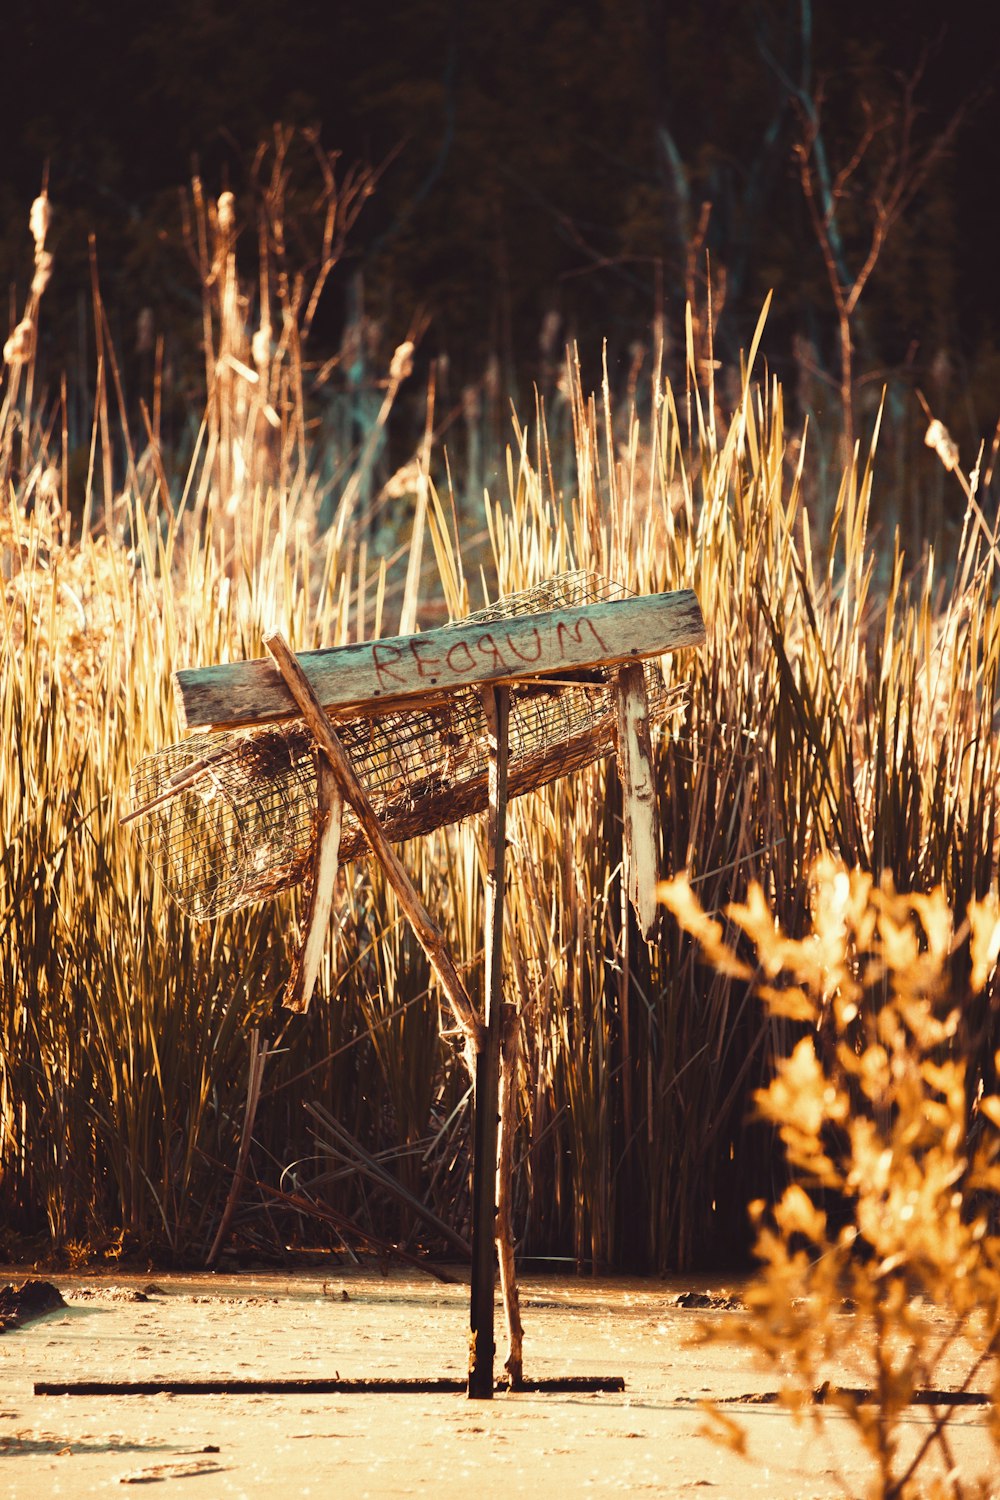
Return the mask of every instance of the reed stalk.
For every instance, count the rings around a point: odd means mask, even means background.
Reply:
[[[455,615],[572,567],[593,568],[638,591],[694,587],[708,624],[707,646],[664,659],[665,680],[685,693],[655,739],[663,875],[686,873],[707,912],[719,911],[759,881],[784,931],[803,931],[808,869],[826,850],[909,891],[941,885],[956,908],[996,888],[996,703],[1000,637],[994,540],[974,512],[946,578],[935,559],[877,561],[869,534],[877,433],[842,476],[827,527],[817,532],[807,445],[788,445],[781,387],[762,366],[764,321],[751,339],[732,412],[698,379],[691,330],[686,377],[673,385],[657,362],[638,405],[584,389],[573,352],[552,408],[515,423],[480,523],[462,476],[433,449],[429,405],[416,424],[412,505],[349,481],[377,449],[324,413],[322,385],[306,344],[315,283],[296,285],[280,230],[283,174],[262,172],[264,203],[254,284],[241,275],[241,206],[191,191],[186,228],[202,290],[203,391],[183,448],[167,452],[155,415],[163,392],[149,392],[137,433],[96,284],[97,384],[81,492],[70,492],[65,383],[50,391],[27,334],[9,348],[0,397],[0,620],[0,1202],[9,1233],[58,1247],[132,1247],[177,1259],[204,1257],[212,1244],[241,1146],[255,1028],[269,1051],[232,1232],[281,1248],[326,1234],[274,1200],[330,1173],[305,1106],[319,1104],[373,1157],[398,1152],[397,1180],[461,1234],[468,1214],[467,1089],[456,1038],[440,1034],[440,1002],[429,967],[377,868],[358,864],[340,874],[338,916],[308,1016],[282,1016],[277,1008],[296,938],[297,894],[200,926],[181,915],[154,881],[121,815],[132,765],[179,736],[172,669],[264,653],[264,635],[279,629],[298,650]],[[747,1249],[746,1197],[769,1195],[777,1166],[767,1134],[747,1124],[748,1102],[786,1047],[785,1022],[754,1007],[746,981],[716,970],[666,917],[648,947],[622,912],[620,796],[612,766],[594,766],[511,806],[505,988],[521,1011],[515,1228],[522,1254],[569,1256],[582,1266],[684,1268],[737,1259]],[[471,822],[402,851],[413,882],[442,926],[474,1004],[481,987],[483,829]],[[425,1233],[405,1217],[405,1193],[385,1199],[357,1172],[338,1178],[336,1209],[391,1235]],[[969,1089],[992,1068],[996,1010],[981,998],[962,1017]],[[386,361],[386,390],[399,397],[404,366]],[[392,552],[376,543],[393,517]],[[336,263],[337,220],[323,266]]]

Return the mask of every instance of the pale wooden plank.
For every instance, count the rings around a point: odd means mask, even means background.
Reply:
[[[642,934],[647,940],[652,934],[658,912],[656,892],[657,881],[656,794],[649,726],[649,713],[643,668],[637,664],[619,668],[615,690],[618,723],[617,760],[623,796],[624,835],[624,875],[628,897],[632,902]]]
[[[319,701],[328,711],[405,702],[476,684],[503,683],[644,659],[705,641],[705,627],[694,591],[680,590],[491,621],[453,625],[424,633],[301,653],[295,658]],[[273,662],[265,659],[179,670],[174,677],[185,729],[258,724],[298,713],[295,699]]]
[[[334,771],[325,756],[319,755],[317,769],[317,800],[315,846],[311,885],[302,939],[283,998],[283,1006],[291,1011],[303,1013],[308,1009],[322,959],[331,913],[337,874],[343,815],[343,800]]]

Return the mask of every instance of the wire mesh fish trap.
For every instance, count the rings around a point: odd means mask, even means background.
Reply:
[[[316,808],[316,748],[312,735],[301,719],[261,728],[199,736],[161,750],[138,764],[131,777],[130,800],[142,850],[176,902],[191,916],[205,921],[301,883],[310,869]],[[443,703],[341,720],[334,727],[389,838],[398,843],[484,810],[488,794],[488,741],[486,717],[479,691],[471,687],[452,693]],[[614,747],[615,705],[606,671],[571,674],[573,680],[524,682],[511,688],[507,795],[515,797],[608,755]],[[596,574],[574,571],[509,597],[456,623],[464,625],[624,597],[626,589]],[[351,809],[345,806],[339,859],[345,863],[368,854],[367,840]],[[651,717],[662,718],[677,695],[667,693],[658,665],[646,662],[645,674]]]

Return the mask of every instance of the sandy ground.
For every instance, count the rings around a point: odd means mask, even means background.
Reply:
[[[719,1315],[681,1309],[675,1298],[692,1284],[529,1276],[522,1281],[526,1376],[623,1375],[627,1386],[622,1394],[507,1394],[485,1402],[454,1394],[223,1395],[35,1396],[35,1381],[325,1377],[465,1377],[467,1356],[468,1288],[406,1274],[338,1270],[334,1273],[154,1276],[147,1300],[135,1300],[151,1277],[55,1276],[68,1306],[0,1338],[0,1496],[13,1500],[122,1494],[121,1485],[156,1484],[158,1496],[231,1500],[254,1497],[521,1496],[555,1500],[574,1494],[707,1495],[722,1500],[800,1500],[865,1492],[870,1471],[848,1421],[825,1409],[820,1433],[774,1405],[727,1405],[747,1434],[746,1459],[706,1438],[697,1400],[766,1390],[774,1384],[744,1354],[721,1346],[691,1347],[694,1319]],[[1000,1489],[982,1408],[969,1407],[956,1418],[951,1445],[964,1477],[982,1476]],[[914,1407],[903,1443],[917,1443],[927,1432],[929,1413]],[[845,1314],[845,1352],[850,1348],[850,1314]]]

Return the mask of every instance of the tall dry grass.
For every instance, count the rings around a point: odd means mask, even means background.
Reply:
[[[759,880],[785,931],[803,928],[807,870],[824,849],[873,872],[888,867],[901,890],[943,886],[957,910],[996,883],[995,708],[1000,621],[994,601],[995,548],[973,506],[953,574],[875,554],[867,530],[878,459],[874,436],[844,475],[822,535],[809,522],[807,445],[790,457],[780,386],[766,375],[756,330],[731,412],[699,380],[690,332],[687,377],[676,386],[654,365],[642,416],[604,384],[590,396],[572,359],[561,392],[511,431],[504,487],[486,496],[486,544],[469,538],[475,502],[430,443],[431,411],[398,490],[395,535],[386,536],[386,500],[369,486],[374,452],[407,374],[408,348],[387,364],[367,433],[350,449],[342,423],[324,421],[323,390],[304,338],[311,299],[280,264],[281,173],[264,181],[257,283],[239,274],[240,205],[192,193],[189,224],[202,290],[205,387],[184,451],[169,452],[159,436],[155,388],[137,435],[96,290],[97,385],[82,491],[74,492],[64,389],[47,391],[36,353],[44,287],[30,294],[31,337],[12,334],[0,397],[3,653],[0,675],[0,1195],[10,1233],[66,1247],[103,1244],[188,1259],[209,1252],[242,1139],[253,1031],[269,1044],[236,1238],[263,1251],[337,1235],[300,1216],[310,1192],[372,1233],[436,1243],[405,1205],[410,1192],[459,1229],[466,1219],[468,1093],[452,1038],[442,1038],[432,977],[377,869],[349,868],[317,998],[306,1018],[277,1009],[295,938],[295,895],[200,927],[181,916],[151,878],[129,831],[118,826],[130,766],[178,735],[170,673],[174,666],[262,654],[263,632],[279,626],[299,649],[436,620],[571,567],[596,568],[641,591],[693,585],[708,623],[706,647],[664,660],[668,683],[687,683],[686,706],[665,725],[656,748],[663,873],[687,872],[706,910],[719,910]],[[523,1032],[517,1221],[521,1251],[594,1266],[693,1267],[743,1254],[747,1196],[768,1196],[778,1169],[768,1136],[746,1123],[748,1100],[767,1075],[785,1023],[758,1012],[745,982],[714,970],[666,918],[652,946],[641,943],[621,896],[620,791],[609,763],[519,800],[511,809],[506,986],[520,1006]],[[442,920],[474,994],[480,981],[482,829],[447,829],[405,851],[421,891]],[[989,994],[964,1011],[960,1039],[971,1085],[990,1070],[996,1014]],[[403,1186],[398,1194],[345,1154],[305,1107],[318,1104]]]
[[[943,892],[899,894],[887,873],[879,881],[826,855],[808,872],[810,924],[799,940],[781,932],[759,884],[725,910],[726,926],[708,917],[683,876],[662,884],[660,895],[711,961],[750,980],[757,971],[759,999],[771,1013],[797,1023],[798,1038],[754,1103],[777,1136],[792,1179],[775,1201],[750,1204],[759,1272],[745,1293],[753,1318],[734,1315],[702,1325],[698,1341],[740,1344],[777,1380],[782,1402],[823,1437],[825,1408],[834,1408],[871,1466],[864,1492],[881,1500],[910,1495],[961,1496],[988,1493],[986,1476],[964,1472],[952,1440],[964,1402],[977,1403],[994,1450],[1000,1448],[1000,1220],[1000,1097],[976,1088],[973,1108],[959,1035],[962,1005],[994,980],[1000,943],[997,898],[970,902],[959,924]],[[710,1404],[710,1434],[747,1457],[746,1432],[720,1408]],[[952,959],[964,953],[967,982],[964,992],[955,988]],[[836,1475],[845,1494],[858,1492],[842,1472]],[[912,1407],[921,1401],[928,1414],[913,1424]]]

